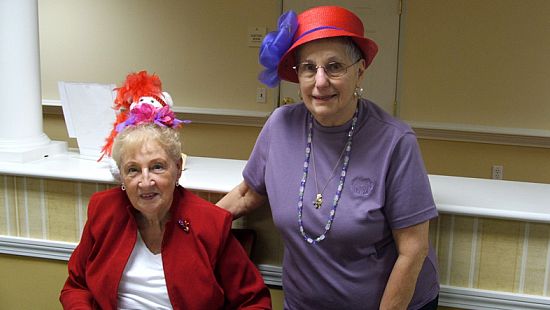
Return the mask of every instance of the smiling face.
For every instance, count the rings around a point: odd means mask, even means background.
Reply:
[[[142,144],[129,150],[122,156],[120,166],[122,181],[126,188],[127,195],[134,208],[147,218],[156,218],[161,219],[165,217],[169,210],[172,203],[175,185],[181,174],[181,170],[182,160],[176,161],[171,158],[161,146],[161,145],[153,140],[147,140]]]
[[[298,51],[298,64],[307,63],[325,67],[327,64],[336,62],[349,67],[344,75],[336,78],[332,78],[328,76],[323,68],[318,68],[315,75],[311,78],[304,78],[299,76],[299,87],[304,102],[307,108],[318,122],[324,126],[337,126],[343,124],[352,118],[356,108],[357,102],[357,98],[354,94],[354,90],[359,86],[363,78],[365,69],[365,61],[362,59],[356,63],[357,59],[351,59],[350,54],[347,50],[348,47],[344,41],[339,39],[321,39],[304,44]]]

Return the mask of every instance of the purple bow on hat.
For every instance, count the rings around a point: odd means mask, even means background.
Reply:
[[[119,132],[123,131],[125,127],[132,125],[138,125],[142,123],[154,123],[162,127],[178,128],[182,124],[191,122],[188,120],[180,120],[175,117],[175,113],[171,110],[169,106],[163,106],[162,108],[158,108],[148,103],[144,103],[131,109],[129,118],[116,126],[116,131]]]
[[[278,30],[268,33],[264,39],[260,48],[259,61],[266,69],[263,70],[258,77],[260,81],[269,87],[276,87],[280,80],[277,71],[278,64],[285,53],[292,44],[294,35],[297,29],[297,17],[296,13],[292,11],[288,11],[279,17],[278,24]]]

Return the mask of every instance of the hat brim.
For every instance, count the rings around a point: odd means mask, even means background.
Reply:
[[[278,74],[281,80],[285,80],[291,82],[298,83],[298,76],[293,68],[296,64],[295,54],[297,47],[312,41],[326,38],[339,37],[350,37],[359,48],[361,51],[366,62],[366,68],[370,65],[378,50],[377,44],[371,40],[353,33],[342,30],[328,29],[322,29],[324,30],[319,30],[306,35],[295,42],[286,52],[281,59],[278,66]]]

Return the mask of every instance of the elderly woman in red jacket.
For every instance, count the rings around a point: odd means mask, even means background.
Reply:
[[[161,123],[129,121],[114,140],[112,155],[118,166],[122,183],[120,187],[97,193],[92,196],[88,208],[88,215],[81,239],[68,263],[69,276],[62,290],[60,299],[64,309],[271,309],[271,302],[269,292],[259,273],[239,243],[230,232],[232,219],[231,214],[196,196],[178,184],[182,171],[181,145],[176,131],[164,122],[165,118]],[[160,113],[160,109],[144,103],[141,107]],[[138,106],[131,111],[135,114],[141,110]]]

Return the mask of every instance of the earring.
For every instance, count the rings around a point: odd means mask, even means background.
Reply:
[[[300,100],[303,100],[303,98],[300,90],[298,90],[298,95]]]
[[[353,94],[354,94],[355,97],[361,98],[363,94],[364,90],[364,89],[360,87],[356,87]]]
[[[180,186],[179,181],[176,181],[175,186],[176,187]]]
[[[126,190],[126,188],[124,184],[121,184],[121,190],[124,191]]]

